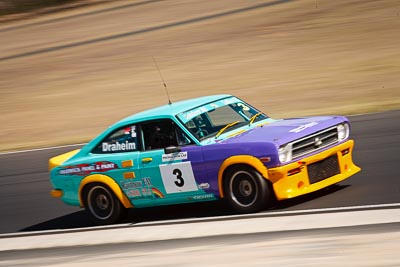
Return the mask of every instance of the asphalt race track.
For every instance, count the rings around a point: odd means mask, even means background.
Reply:
[[[327,208],[400,203],[400,178],[396,170],[398,163],[400,148],[400,110],[382,113],[352,116],[352,137],[356,142],[354,154],[354,161],[362,168],[362,172],[333,187],[298,198],[281,202],[275,207],[274,212]],[[80,228],[94,226],[88,220],[83,210],[63,204],[61,201],[51,198],[49,194],[51,187],[48,180],[47,161],[50,157],[73,149],[74,147],[57,148],[14,153],[0,154],[0,212],[1,216],[0,225],[0,233],[9,233],[31,231]],[[171,207],[150,208],[131,212],[126,221],[128,223],[200,217],[219,216],[231,214],[222,203],[213,202],[194,205],[183,205]]]

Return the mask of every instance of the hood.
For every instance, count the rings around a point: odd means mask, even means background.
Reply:
[[[285,144],[333,126],[344,122],[348,122],[347,118],[340,116],[320,116],[318,117],[299,118],[291,119],[286,119],[274,121],[270,123],[255,127],[242,133],[227,139],[218,141],[221,143],[235,143],[240,142],[240,143],[264,141],[274,143],[278,146]],[[239,132],[245,130],[241,128],[237,131]]]

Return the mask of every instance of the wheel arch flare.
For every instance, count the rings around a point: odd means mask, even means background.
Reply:
[[[85,206],[82,204],[84,203],[83,198],[83,189],[88,185],[94,183],[101,183],[109,187],[125,208],[132,208],[133,206],[132,204],[115,180],[111,178],[108,176],[101,174],[94,174],[86,177],[81,181],[78,192],[80,205],[81,207]]]
[[[224,198],[223,182],[225,173],[230,167],[237,165],[245,165],[249,166],[253,168],[261,174],[265,179],[269,180],[268,171],[267,167],[257,158],[253,156],[249,155],[236,155],[228,158],[223,161],[220,168],[218,172],[218,185],[219,193],[221,198]]]

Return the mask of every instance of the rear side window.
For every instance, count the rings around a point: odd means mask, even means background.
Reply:
[[[135,125],[131,125],[118,129],[110,134],[105,138],[93,149],[92,153],[100,154],[113,153],[120,153],[127,152],[138,151],[138,144],[137,129]]]

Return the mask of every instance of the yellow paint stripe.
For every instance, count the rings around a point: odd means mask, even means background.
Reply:
[[[228,137],[231,137],[239,135],[243,133],[244,131],[245,133],[245,130],[241,130],[237,132],[229,135]]]

